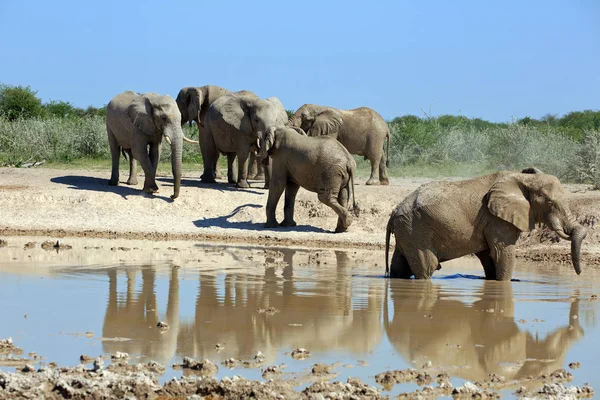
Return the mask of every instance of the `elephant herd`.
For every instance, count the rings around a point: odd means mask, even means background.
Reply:
[[[117,185],[119,181],[119,162],[121,154],[129,156],[130,170],[128,184],[137,184],[136,160],[140,163],[145,175],[143,190],[149,193],[157,193],[156,174],[163,138],[171,147],[171,157],[174,188],[172,199],[178,198],[180,192],[182,147],[184,141],[199,144],[204,165],[201,180],[205,183],[216,183],[219,154],[226,155],[228,164],[227,180],[239,188],[248,188],[248,178],[265,179],[265,188],[269,189],[266,227],[296,226],[293,216],[295,197],[300,187],[316,193],[320,201],[332,208],[339,216],[336,232],[345,232],[353,221],[348,205],[352,194],[352,204],[356,203],[353,190],[356,165],[351,154],[362,155],[371,162],[371,175],[366,185],[389,184],[387,170],[390,136],[387,124],[379,114],[365,106],[352,110],[341,110],[306,103],[290,118],[278,97],[262,98],[247,90],[235,92],[216,86],[209,85],[200,87],[186,87],[181,89],[176,99],[154,93],[141,94],[127,91],[114,97],[107,106],[107,131],[112,159],[112,171],[109,185]],[[185,138],[182,125],[196,123],[199,136],[198,142]],[[284,219],[279,225],[274,217],[277,203],[285,191]],[[233,161],[237,158],[236,175]]]
[[[356,164],[352,155],[362,155],[371,162],[371,173],[366,185],[389,185],[387,170],[390,140],[388,125],[379,114],[367,107],[345,110],[305,103],[289,118],[280,100],[274,97],[264,99],[249,91],[232,92],[220,87],[209,86],[182,88],[176,99],[154,93],[140,94],[128,91],[115,96],[107,106],[106,123],[112,158],[111,186],[119,183],[119,155],[129,155],[130,171],[128,184],[137,184],[135,160],[139,161],[145,176],[143,191],[151,193],[158,191],[155,178],[163,138],[170,145],[174,187],[173,200],[179,196],[181,177],[181,160],[183,141],[199,144],[204,164],[201,180],[206,183],[216,183],[218,156],[226,154],[228,163],[227,180],[239,188],[248,188],[248,178],[263,179],[269,191],[266,209],[266,227],[295,226],[294,215],[295,197],[300,187],[316,193],[320,201],[334,210],[339,217],[335,232],[346,232],[353,219],[349,205],[351,196],[355,213],[354,179]],[[504,171],[464,181],[427,183],[407,196],[392,212],[386,229],[386,271],[391,277],[428,279],[441,267],[440,263],[474,253],[483,265],[486,279],[511,280],[515,261],[515,246],[521,232],[528,232],[538,223],[543,223],[563,238],[571,241],[572,263],[577,274],[581,273],[580,248],[588,231],[571,215],[565,193],[558,179],[535,168],[528,168],[518,172]],[[196,143],[183,135],[182,125],[193,122],[198,126],[199,139]],[[285,191],[284,220],[279,224],[274,213],[280,198]],[[390,266],[388,252],[392,232],[395,237],[395,247]],[[234,173],[233,161],[238,160],[237,177]]]

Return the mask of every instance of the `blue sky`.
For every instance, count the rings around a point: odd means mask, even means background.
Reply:
[[[458,114],[503,122],[515,117],[540,117],[547,113],[563,114],[573,110],[600,109],[600,2],[596,0],[409,1],[391,0],[366,2],[329,0],[277,1],[192,1],[81,1],[1,0],[0,5],[0,83],[31,86],[43,100],[66,100],[80,107],[105,105],[114,95],[128,89],[140,92],[153,91],[175,97],[181,86],[213,84],[235,90],[248,89],[263,97],[278,96],[287,109],[295,109],[307,102],[347,109],[362,106],[372,107],[387,119],[406,114]]]

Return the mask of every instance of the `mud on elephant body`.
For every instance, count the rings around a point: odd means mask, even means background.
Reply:
[[[205,157],[204,148],[204,119],[210,106],[221,96],[234,93],[240,95],[252,93],[244,90],[236,92],[214,85],[207,85],[198,87],[186,87],[181,89],[177,96],[176,101],[182,116],[181,124],[196,122],[198,130],[200,150],[203,158]],[[265,178],[263,166],[257,162],[256,157],[251,156],[249,169],[248,173],[250,178],[261,180]]]
[[[133,185],[137,184],[136,160],[140,163],[145,175],[145,180],[143,190],[150,193],[158,192],[158,187],[155,179],[163,138],[171,145],[171,160],[174,179],[174,194],[170,197],[174,199],[178,197],[180,189],[182,148],[184,140],[193,143],[198,143],[184,137],[181,127],[181,115],[174,99],[169,96],[162,96],[151,92],[143,94],[139,94],[132,91],[126,91],[114,97],[107,106],[106,115],[106,123],[108,139],[112,158],[112,170],[109,185],[119,185],[119,159],[121,152],[129,154],[130,174],[127,183]]]
[[[352,217],[348,210],[351,189],[355,211],[357,208],[354,193],[354,177],[356,166],[354,159],[341,143],[334,139],[326,136],[320,137],[308,137],[300,128],[290,127],[282,127],[274,130],[268,130],[265,135],[260,137],[260,157],[264,159],[269,155],[271,160],[271,179],[267,204],[266,208],[267,220],[265,227],[289,226],[296,226],[294,219],[294,205],[296,195],[300,187],[313,192],[317,193],[320,201],[334,210],[339,215],[336,232],[345,232],[352,222]],[[278,225],[275,214],[277,203],[285,190],[284,219],[282,223]]]
[[[362,107],[350,110],[344,110],[312,104],[303,104],[290,119],[288,124],[302,129],[310,136],[317,136],[326,135],[338,139],[351,154],[363,156],[371,162],[371,174],[366,184],[371,185],[380,184],[385,185],[389,184],[387,169],[389,156],[390,135],[388,126],[384,119],[375,111],[366,107]],[[387,139],[386,151],[382,150]]]
[[[386,273],[388,264],[390,236],[393,232],[396,242],[390,270],[390,277],[429,279],[440,263],[474,253],[483,265],[486,279],[511,280],[515,261],[515,245],[521,232],[533,230],[536,223],[544,223],[561,237],[571,241],[571,253],[573,265],[577,274],[581,273],[580,252],[581,244],[586,235],[586,229],[578,223],[570,212],[566,195],[558,179],[533,168],[528,168],[519,173],[504,171],[468,180],[453,182],[433,182],[423,185],[404,199],[393,211],[388,222],[386,234]]]
[[[215,183],[217,160],[220,153],[227,154],[228,160],[228,183],[236,183],[236,187],[245,188],[249,187],[247,180],[248,168],[248,160],[251,152],[258,147],[258,137],[265,133],[285,124],[288,119],[286,111],[278,98],[274,97],[263,99],[250,92],[223,95],[210,106],[204,120],[204,146],[205,150],[203,182]],[[236,180],[233,174],[233,161],[238,157],[238,175]]]

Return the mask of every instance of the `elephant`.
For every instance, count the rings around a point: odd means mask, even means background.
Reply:
[[[335,138],[341,142],[351,154],[362,155],[371,162],[371,175],[365,185],[389,185],[387,168],[389,164],[389,153],[390,135],[389,128],[385,120],[375,111],[366,107],[362,107],[350,110],[342,110],[330,107],[311,104],[303,104],[288,121],[289,125],[301,128],[310,136],[328,135]],[[387,139],[386,152],[383,151],[383,145]]]
[[[482,264],[486,279],[506,281],[511,280],[515,262],[515,245],[521,232],[533,231],[536,223],[543,223],[564,239],[571,241],[571,258],[576,274],[581,274],[580,248],[588,231],[575,220],[568,207],[568,200],[558,178],[534,168],[526,168],[520,172],[503,171],[467,180],[448,182],[441,181],[424,184],[406,197],[391,213],[386,230],[386,271],[391,277],[425,279],[430,279],[434,271],[442,267],[439,263],[474,253]],[[397,241],[389,270],[389,245],[392,231]]]
[[[247,176],[248,172],[248,159],[251,151],[258,149],[258,136],[279,126],[284,126],[288,119],[287,114],[280,100],[275,97],[263,99],[250,92],[246,92],[238,94],[234,93],[221,96],[209,107],[204,120],[204,149],[205,154],[202,181],[206,183],[215,183],[216,167],[219,153],[227,154],[228,160],[228,183],[236,183],[237,188],[248,188]],[[233,173],[233,162],[237,155],[238,161],[238,175],[236,180]]]
[[[329,136],[313,137],[308,137],[302,129],[294,127],[281,127],[276,129],[269,129],[259,137],[260,151],[259,156],[262,160],[270,156],[272,163],[272,168],[266,212],[267,220],[265,227],[270,228],[281,226],[296,226],[294,219],[294,206],[295,198],[300,187],[318,194],[318,199],[323,203],[333,209],[339,216],[335,232],[345,232],[352,223],[352,216],[349,212],[348,205],[351,189],[355,212],[357,210],[356,199],[354,193],[354,179],[356,164],[353,158],[345,147],[335,139]],[[285,190],[284,219],[281,224],[277,223],[275,212],[279,199]]]
[[[419,368],[428,361],[439,368],[452,367],[452,375],[473,382],[488,380],[491,373],[505,377],[507,382],[548,374],[564,366],[566,356],[572,346],[581,341],[585,333],[580,323],[581,318],[578,293],[574,295],[565,311],[560,310],[562,323],[556,322],[556,326],[548,326],[547,333],[539,336],[529,331],[526,326],[516,321],[513,285],[509,282],[481,281],[464,296],[475,299],[471,304],[459,300],[462,296],[452,296],[455,292],[431,280],[397,280],[389,282],[390,300],[383,303],[384,310],[383,325],[388,338],[395,351],[414,367]]]
[[[130,172],[127,184],[132,185],[137,184],[137,176],[135,160],[139,162],[144,172],[145,178],[143,190],[149,193],[154,193],[159,190],[155,179],[163,138],[170,144],[172,153],[171,157],[172,171],[174,178],[174,192],[171,199],[179,197],[181,178],[181,166],[183,141],[195,144],[199,143],[185,137],[181,128],[181,115],[175,101],[172,97],[151,92],[140,94],[129,90],[115,96],[108,104],[106,110],[106,125],[108,138],[112,159],[112,170],[109,185],[117,186],[119,182],[119,164],[120,152],[129,154]]]
[[[218,86],[209,85],[198,87],[186,87],[181,89],[176,97],[176,101],[182,117],[181,121],[182,126],[186,123],[190,124],[194,121],[198,129],[199,141],[201,153],[204,160],[204,144],[203,140],[205,131],[204,126],[204,118],[209,108],[215,100],[224,95],[233,93],[238,94],[245,94],[252,93],[245,90],[234,92]],[[264,169],[252,152],[251,154],[250,163],[248,174],[251,179],[264,180]]]

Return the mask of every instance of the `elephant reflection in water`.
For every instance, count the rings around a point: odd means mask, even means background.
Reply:
[[[154,267],[148,266],[141,266],[141,273],[142,284],[140,293],[135,292],[136,270],[131,268],[126,271],[127,281],[127,289],[124,301],[120,301],[117,289],[117,282],[118,270],[114,268],[108,271],[109,279],[109,297],[103,327],[103,351],[110,353],[118,351],[139,354],[162,363],[167,363],[175,354],[179,328],[179,284],[178,267],[173,266],[170,271],[167,306],[165,320],[169,325],[169,329],[163,332],[157,327],[159,316],[155,287],[156,271]]]
[[[339,263],[335,271],[330,267],[311,265],[307,273],[301,269],[294,270],[294,249],[272,249],[283,253],[283,260],[288,264],[283,268],[265,268],[264,277],[251,276],[246,272],[228,272],[225,277],[223,298],[219,298],[217,276],[202,274],[200,278],[199,293],[197,298],[194,325],[181,324],[178,354],[211,358],[216,356],[215,343],[224,343],[224,348],[219,354],[219,358],[250,358],[258,351],[264,352],[270,362],[280,351],[302,346],[312,351],[334,350],[338,349],[355,353],[366,353],[378,344],[382,336],[382,328],[380,323],[383,288],[379,282],[368,287],[368,296],[360,307],[352,307],[352,275],[345,266],[352,265],[345,252],[336,252],[336,259]],[[256,309],[274,307],[281,311],[273,315],[259,314]],[[299,270],[306,278],[297,278]],[[319,275],[329,273],[326,280]]]
[[[468,380],[475,381],[487,378],[489,373],[497,373],[509,379],[519,379],[551,372],[562,367],[568,349],[585,335],[578,318],[572,318],[578,314],[579,300],[577,296],[571,304],[569,315],[565,315],[565,325],[553,331],[543,340],[526,331],[522,331],[514,320],[514,302],[511,282],[485,281],[475,296],[480,298],[471,305],[447,298],[438,284],[428,281],[405,281],[405,284],[392,284],[390,290],[394,308],[393,317],[389,319],[387,304],[384,308],[384,326],[390,342],[405,359],[419,367],[429,359],[435,366],[443,367],[458,366],[454,374]]]

